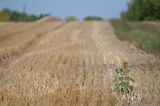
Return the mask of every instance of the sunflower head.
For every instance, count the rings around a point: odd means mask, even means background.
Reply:
[[[124,68],[128,67],[128,61],[126,60],[124,60],[122,64]]]

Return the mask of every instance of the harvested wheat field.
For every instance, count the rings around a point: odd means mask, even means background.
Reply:
[[[0,106],[160,106],[160,60],[152,54],[148,54],[130,44],[130,43],[118,40],[114,33],[114,30],[109,22],[105,21],[100,22],[96,21],[84,22],[67,22],[63,21],[53,22],[47,22],[39,21],[41,22],[23,23],[0,23]],[[117,95],[112,92],[113,85],[112,81],[115,74],[115,68],[120,65],[124,59],[129,61],[130,74],[135,81],[135,88],[133,93],[128,95],[128,97],[122,97],[120,100]]]

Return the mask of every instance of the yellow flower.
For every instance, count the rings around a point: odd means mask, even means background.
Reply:
[[[127,67],[128,66],[128,62],[129,61],[125,60],[123,62],[123,67]]]

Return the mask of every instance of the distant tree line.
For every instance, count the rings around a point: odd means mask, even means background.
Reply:
[[[131,20],[137,20],[141,21],[146,20],[160,20],[160,0],[131,0],[131,1],[128,5],[128,11],[122,13],[122,19]]]
[[[83,19],[86,21],[90,21],[95,20],[99,21],[103,20],[101,17],[97,16],[88,16]]]
[[[104,19],[98,16],[87,16],[82,20],[87,21],[94,21],[92,20],[102,21]],[[79,20],[74,16],[69,16],[64,19],[67,21],[74,21]]]
[[[17,22],[22,21],[35,21],[46,16],[50,16],[47,14],[42,14],[38,16],[34,15],[29,15],[25,13],[14,11],[9,10],[9,9],[6,8],[1,11],[0,12],[0,21],[13,21]]]

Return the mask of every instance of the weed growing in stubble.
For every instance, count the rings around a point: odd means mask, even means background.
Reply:
[[[116,76],[115,76],[113,81],[114,85],[113,93],[114,92],[116,92],[118,94],[124,94],[132,92],[134,88],[133,84],[134,80],[129,76],[128,61],[123,61],[122,66],[117,68],[115,71],[116,71]]]

